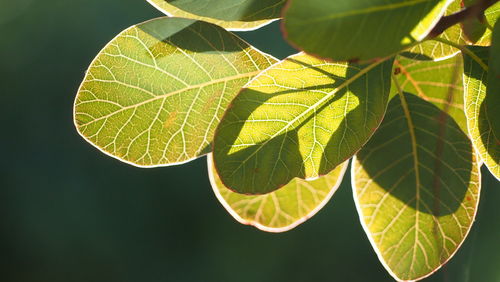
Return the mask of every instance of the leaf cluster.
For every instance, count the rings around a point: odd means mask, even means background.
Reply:
[[[500,3],[489,0],[360,0],[338,1],[314,0],[147,0],[167,16],[135,25],[123,31],[104,47],[91,64],[77,95],[74,106],[74,123],[82,137],[103,152],[126,163],[141,167],[169,166],[184,163],[207,154],[210,179],[217,198],[237,221],[271,232],[286,231],[307,220],[327,203],[341,182],[350,160],[352,188],[361,223],[384,268],[397,280],[418,280],[431,275],[451,258],[467,236],[477,211],[481,186],[480,167],[483,163],[496,178],[500,180],[500,116],[496,113],[500,100]],[[281,61],[241,40],[233,31],[252,30],[280,19],[285,40],[302,51]]]

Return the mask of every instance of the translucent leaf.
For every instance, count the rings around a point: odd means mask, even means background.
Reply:
[[[249,80],[277,60],[256,50],[234,35],[220,27],[204,22],[178,18],[169,18],[165,17],[153,20],[128,28],[111,41],[94,59],[77,94],[74,110],[75,123],[79,132],[84,138],[103,152],[128,163],[139,166],[155,166],[182,163],[210,152],[213,133],[228,104]]]
[[[273,191],[286,184],[295,177],[310,179],[326,174],[352,156],[367,141],[379,124],[384,114],[390,89],[390,80],[392,60],[380,61],[365,65],[342,63],[330,63],[305,54],[299,54],[290,57],[266,70],[254,79],[233,101],[217,129],[214,141],[214,162],[222,180],[230,189],[247,194],[263,194]]]
[[[351,175],[356,205],[364,229],[382,264],[395,279],[402,281],[421,279],[430,275],[438,269],[452,257],[463,242],[469,232],[477,210],[480,188],[480,166],[469,139],[451,117],[445,112],[414,94],[403,94],[404,100],[397,96],[392,99],[383,123],[371,139],[354,158]]]
[[[327,1],[321,0],[290,0],[284,13],[284,26],[286,37],[290,42],[306,52],[324,58],[329,58],[340,61],[364,61],[369,59],[385,57],[404,49],[415,42],[423,40],[441,17],[452,0],[371,0]]]
[[[488,58],[490,55],[490,47],[471,46],[467,48],[476,55],[477,59],[481,60],[484,64],[481,65],[469,55],[464,54],[464,75],[465,97],[465,112],[467,117],[469,134],[477,151],[488,168],[497,179],[500,179],[500,116],[498,113],[500,102],[500,89],[499,85],[500,81],[498,77],[500,68],[498,66],[498,50],[495,52],[491,52],[491,59],[497,62],[491,64],[491,74],[485,68],[485,64],[488,64]]]
[[[170,4],[165,0],[147,0],[149,3],[165,14],[171,17],[180,17],[199,20],[212,23],[220,26],[232,31],[247,31],[256,29],[268,24],[277,19],[273,19],[254,21],[227,21],[215,19],[208,17],[204,17],[189,13],[178,8]]]
[[[245,21],[249,22],[262,20],[275,19],[280,17],[281,11],[286,1],[286,0],[213,0],[162,0],[169,4],[189,13],[204,17],[222,20],[225,21]]]
[[[306,221],[317,213],[331,198],[341,183],[348,164],[348,160],[326,175],[322,176],[315,180],[309,181],[296,178],[278,190],[264,195],[245,195],[234,192],[227,188],[221,181],[213,165],[212,155],[210,153],[208,159],[209,174],[212,187],[218,199],[227,211],[240,223],[254,226],[264,231],[271,232],[282,232],[287,231]]]

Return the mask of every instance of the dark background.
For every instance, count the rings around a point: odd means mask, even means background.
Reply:
[[[93,0],[20,0],[14,1],[0,0],[0,216],[0,282],[67,282],[100,281],[113,282],[208,281],[392,281],[376,257],[359,223],[351,195],[348,174],[334,198],[317,216],[295,229],[283,234],[270,234],[236,223],[215,199],[207,178],[205,158],[177,167],[141,169],[124,164],[99,152],[79,137],[72,123],[72,106],[74,97],[85,70],[98,51],[119,32],[131,25],[162,15],[145,1]],[[449,264],[426,281],[466,281],[483,282],[500,281],[500,214],[497,207],[500,200],[500,185],[483,169],[483,193],[478,218],[466,242]],[[250,43],[281,58],[295,52],[280,39],[278,25],[274,24],[263,29],[241,35]]]

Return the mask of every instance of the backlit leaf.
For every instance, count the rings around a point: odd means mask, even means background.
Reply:
[[[349,162],[347,161],[337,167],[326,175],[322,176],[315,180],[309,181],[296,178],[278,190],[264,195],[246,195],[237,193],[230,190],[221,182],[213,164],[212,155],[209,153],[208,162],[210,180],[215,193],[218,199],[227,211],[240,223],[254,226],[264,231],[273,232],[282,232],[290,230],[313,216],[328,202],[339,186],[341,182]]]
[[[402,53],[404,56],[415,59],[424,60],[433,60],[437,61],[449,58],[459,53],[459,50],[451,46],[435,40],[427,40],[422,43],[417,45]],[[440,35],[438,37],[452,42],[461,45],[465,44],[465,40],[463,36],[463,32],[460,24],[457,24],[447,29]],[[446,10],[445,15],[449,15],[457,12],[461,10],[461,0],[453,0]]]
[[[493,70],[491,74],[482,66],[465,53],[464,58],[465,111],[468,122],[468,129],[474,145],[485,164],[496,178],[500,180],[500,114],[498,113],[500,104],[499,77],[498,67],[493,62],[490,67]],[[490,47],[471,46],[467,48],[474,53],[481,60],[487,65],[490,56]],[[499,59],[494,57],[498,55],[498,51],[491,53],[492,60]],[[495,77],[494,72],[497,72]]]
[[[404,49],[414,42],[423,40],[444,13],[451,0],[351,0],[347,1],[301,0],[290,0],[284,13],[284,27],[287,39],[293,44],[305,51],[323,58],[330,58],[334,60],[360,61],[388,56]]]
[[[217,129],[214,140],[214,162],[222,180],[230,189],[247,194],[263,194],[273,191],[286,184],[295,177],[310,179],[326,174],[352,156],[367,141],[379,124],[385,112],[390,86],[392,59],[365,65],[342,63],[330,63],[305,54],[297,54],[273,66],[255,78],[233,101]]]
[[[415,94],[426,101],[431,103],[440,109],[448,113],[466,134],[467,130],[466,120],[464,112],[463,99],[464,95],[462,74],[461,73],[463,69],[462,56],[457,56],[437,62],[425,61],[416,61],[399,56],[395,62],[395,66],[398,70],[398,74],[395,76],[398,80],[404,92]],[[397,92],[397,89],[392,89],[391,92]]]
[[[482,28],[482,36],[477,40],[478,35],[472,38],[466,37],[471,44],[479,46],[491,46],[492,31],[488,28]],[[489,26],[494,26],[500,16],[500,2],[498,2],[493,5],[487,9],[486,9],[484,13],[486,21]],[[473,19],[472,20],[478,25],[484,26],[485,25]],[[475,28],[481,28],[480,26]]]
[[[175,164],[185,162],[209,152],[214,130],[226,107],[243,85],[261,71],[277,60],[256,50],[240,39],[222,28],[208,23],[186,19],[165,17],[149,21],[132,27],[122,32],[105,47],[93,61],[77,94],[74,111],[75,124],[79,132],[85,139],[105,153],[126,162],[139,166],[153,166]]]
[[[355,201],[363,227],[380,260],[391,275],[398,280],[417,280],[429,276],[450,259],[462,243],[470,230],[477,210],[480,188],[480,169],[471,142],[451,117],[432,104],[413,94],[403,94],[404,100],[398,95],[391,100],[384,122],[370,140],[354,158],[351,175]]]
[[[165,0],[147,0],[149,3],[165,14],[171,17],[180,17],[199,20],[212,23],[220,26],[232,31],[244,31],[253,30],[261,27],[270,23],[276,19],[263,20],[257,21],[227,21],[214,19],[212,18],[199,16],[182,10],[170,4]]]
[[[189,13],[204,17],[228,21],[255,21],[273,19],[279,18],[286,0],[195,0],[163,0],[169,4]]]

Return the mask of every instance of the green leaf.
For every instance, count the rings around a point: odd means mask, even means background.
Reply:
[[[498,72],[498,46],[492,47],[497,49],[491,53],[491,60],[494,60],[490,64],[491,71],[489,72],[475,60],[480,59],[486,65],[490,54],[490,47],[471,46],[467,48],[478,58],[474,59],[465,52],[464,59],[465,112],[467,117],[469,134],[477,151],[486,165],[494,176],[500,180],[500,116],[498,113],[498,105],[500,105],[500,92]]]
[[[396,53],[417,41],[423,40],[443,14],[451,0],[370,0],[329,1],[319,0],[290,0],[284,13],[284,27],[287,39],[293,44],[307,52],[323,58],[330,58],[334,60],[347,61],[365,60],[383,57]]]
[[[271,192],[286,184],[295,177],[310,179],[326,174],[352,156],[367,141],[379,124],[384,114],[390,89],[390,78],[393,59],[365,65],[342,63],[330,63],[305,54],[297,54],[286,59],[260,74],[235,98],[218,127],[214,140],[214,162],[222,180],[230,189],[247,194],[262,194]]]
[[[437,61],[452,57],[460,52],[459,50],[447,44],[433,40],[427,40],[400,54],[409,58],[423,60],[432,60]],[[454,43],[461,45],[465,44],[465,39],[460,24],[457,24],[447,29],[440,35],[438,37]],[[445,15],[449,15],[457,12],[461,10],[461,0],[453,0],[446,10]]]
[[[182,10],[195,15],[226,21],[255,21],[273,19],[279,18],[286,0],[195,0],[162,0],[165,2]]]
[[[264,231],[271,232],[282,232],[287,231],[295,227],[304,222],[313,216],[327,203],[338,188],[341,182],[349,162],[347,161],[337,167],[326,175],[322,176],[315,180],[309,181],[295,178],[277,191],[263,195],[247,195],[236,193],[227,188],[221,181],[213,165],[212,154],[208,154],[208,159],[209,175],[212,186],[218,199],[227,211],[240,223],[254,226]]]
[[[447,113],[428,102],[413,94],[401,94],[391,100],[383,123],[368,143],[354,158],[351,175],[355,201],[362,225],[371,243],[383,265],[396,280],[417,280],[429,276],[449,260],[461,245],[471,228],[478,206],[480,186],[480,167],[469,139]]]
[[[476,24],[474,28],[482,30],[484,32],[477,34],[475,34],[471,37],[467,38],[470,43],[474,45],[481,46],[491,46],[492,31],[488,28],[482,28],[477,26],[477,25],[481,26],[486,26],[475,19],[471,19],[471,21]],[[484,13],[486,21],[489,26],[494,26],[500,16],[500,2],[498,2],[486,9]],[[464,27],[464,30],[467,36],[467,28],[471,28],[466,25],[468,22],[466,20],[466,24]],[[479,32],[476,29],[475,32]],[[478,39],[476,38],[481,37]]]
[[[401,57],[397,58],[395,62],[395,66],[397,70],[395,76],[404,92],[415,94],[426,101],[431,103],[440,109],[448,113],[466,134],[467,132],[467,124],[464,112],[463,99],[464,95],[462,73],[463,67],[462,56],[455,56],[445,60],[435,62],[427,61],[417,61]],[[393,88],[390,92],[397,92],[397,88]]]
[[[261,53],[234,35],[219,27],[208,23],[186,19],[165,17],[149,21],[129,28],[121,33],[104,48],[93,61],[77,94],[74,110],[75,123],[79,132],[84,138],[103,152],[128,163],[143,167],[175,164],[185,162],[209,152],[214,131],[228,104],[245,84],[263,69],[274,63],[276,59]]]
[[[212,18],[199,16],[182,10],[170,4],[165,0],[147,0],[149,3],[165,14],[171,17],[179,17],[199,20],[215,24],[225,28],[232,31],[247,31],[257,29],[268,24],[277,19],[262,20],[256,21],[227,21],[214,19]]]

